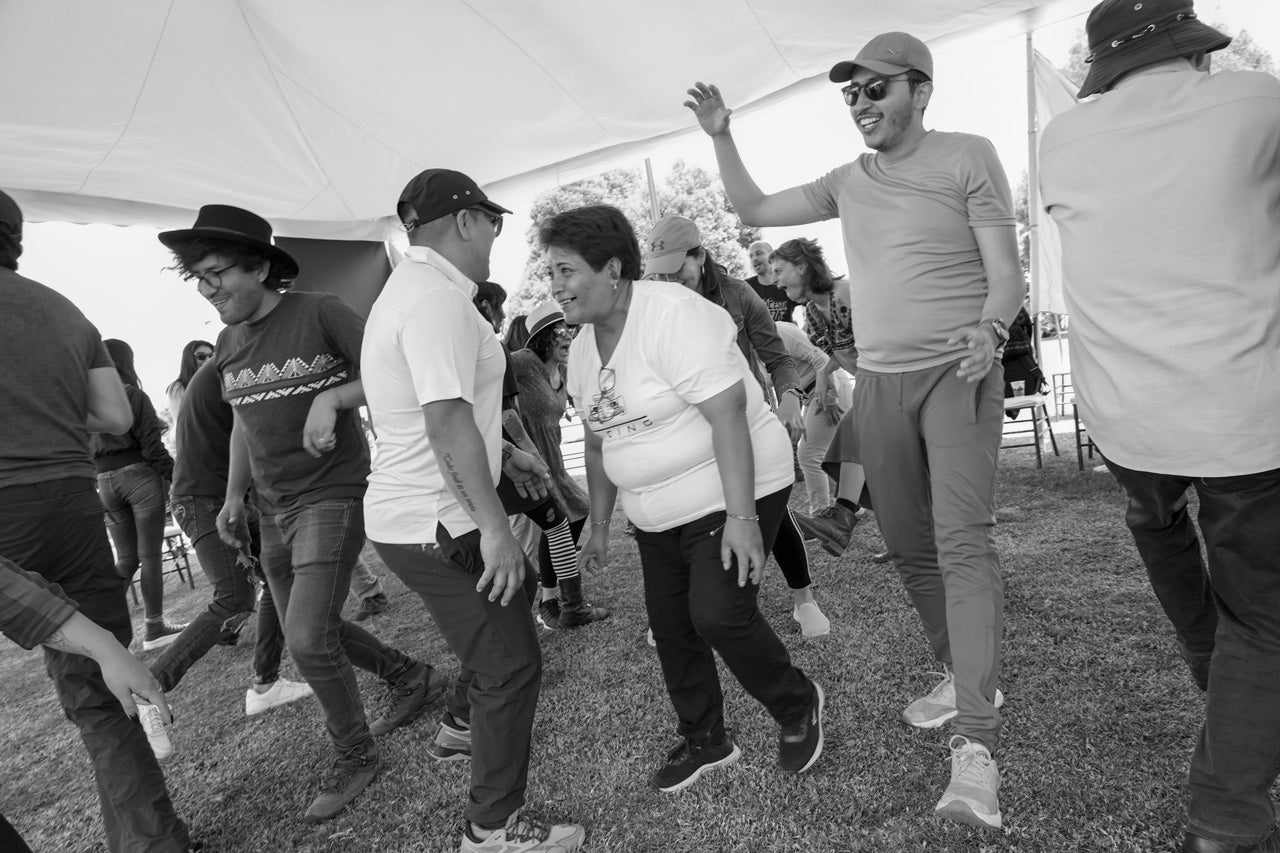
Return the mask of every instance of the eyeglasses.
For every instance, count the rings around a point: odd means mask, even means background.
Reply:
[[[602,397],[610,395],[616,386],[616,374],[613,368],[602,367],[598,374],[597,382],[599,391]]]
[[[487,219],[494,226],[494,236],[496,237],[501,234],[503,227],[503,216],[500,214],[494,214],[486,210],[479,208],[466,208],[465,210],[474,214],[477,214]]]
[[[552,332],[555,336],[572,340],[576,336],[578,327],[571,328],[564,324],[560,324],[555,327]]]
[[[236,267],[237,263],[232,263],[220,269],[201,271],[203,272],[190,271],[183,274],[182,279],[189,283],[202,283],[216,291],[222,289],[222,275]]]
[[[198,364],[213,358],[213,353],[211,352],[199,351],[194,354],[194,359]]]
[[[851,106],[856,105],[860,95],[865,95],[869,101],[878,102],[884,99],[887,95],[889,83],[906,77],[906,74],[889,77],[879,77],[873,78],[861,84],[852,84],[841,89],[846,105]]]

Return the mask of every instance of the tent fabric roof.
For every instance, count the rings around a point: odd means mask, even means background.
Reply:
[[[0,73],[7,82],[0,122],[0,184],[17,198],[29,219],[182,227],[205,202],[237,203],[269,218],[281,234],[316,238],[383,239],[401,186],[422,167],[445,166],[465,171],[492,191],[495,184],[542,176],[548,184],[588,164],[599,168],[660,138],[691,130],[693,116],[681,106],[684,91],[696,78],[734,85],[735,98],[748,109],[804,85],[826,85],[825,72],[880,30],[909,30],[935,45],[1002,22],[1028,29],[1042,16],[1087,5],[1076,0],[648,0],[363,0],[69,0],[0,5]]]

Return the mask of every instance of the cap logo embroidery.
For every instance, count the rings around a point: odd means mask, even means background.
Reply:
[[[658,240],[651,243],[651,253],[662,252],[665,248],[665,240]]]
[[[896,50],[886,47],[886,52],[892,55],[896,55],[900,53],[901,49]]]

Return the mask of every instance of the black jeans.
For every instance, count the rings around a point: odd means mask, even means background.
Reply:
[[[373,543],[378,554],[407,587],[417,593],[462,666],[457,686],[446,707],[456,719],[470,721],[472,736],[471,789],[464,817],[482,828],[498,828],[524,804],[534,716],[541,685],[542,665],[540,648],[528,601],[535,595],[534,572],[527,566],[523,599],[518,595],[507,607],[488,600],[489,589],[477,593],[475,584],[483,569],[478,529],[453,539],[438,526],[437,544],[405,545]]]
[[[132,853],[167,853],[187,850],[189,839],[186,827],[175,814],[162,773],[140,724],[126,716],[119,702],[107,688],[98,664],[89,658],[45,648],[46,669],[53,680],[66,717],[78,727],[94,768],[108,850]],[[77,604],[81,613],[112,633],[126,647],[133,636],[124,589],[128,582],[117,574],[103,524],[103,508],[91,478],[72,478],[0,489],[0,554],[56,584]]]
[[[1205,719],[1191,763],[1188,829],[1203,837],[1236,844],[1253,844],[1268,834],[1276,819],[1268,791],[1280,772],[1280,469],[1249,475],[1203,478],[1134,471],[1104,460],[1130,499],[1126,518],[1156,595],[1172,624],[1197,681],[1207,677],[1208,696]],[[1200,544],[1188,513],[1186,491],[1194,487],[1200,503],[1198,517],[1210,563],[1207,572],[1201,559]]]
[[[720,558],[721,536],[726,519],[725,511],[717,511],[687,524],[661,532],[638,531],[636,537],[644,579],[646,606],[666,686],[678,718],[678,734],[697,744],[720,743],[724,738],[723,700],[714,653],[718,653],[741,685],[760,702],[780,725],[794,724],[805,716],[815,693],[808,678],[793,665],[786,649],[756,606],[758,587],[750,582],[739,588],[736,565],[725,571]],[[788,500],[790,486],[756,501],[765,552],[770,552]]]

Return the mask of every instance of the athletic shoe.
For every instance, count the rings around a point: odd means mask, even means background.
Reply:
[[[830,621],[821,611],[816,602],[806,602],[793,607],[793,620],[800,624],[803,636],[814,637],[826,635],[830,632]]]
[[[332,768],[321,784],[321,792],[311,803],[303,817],[305,823],[314,824],[331,819],[361,794],[376,777],[380,769],[380,756],[375,742],[371,740],[336,759]]]
[[[138,717],[157,761],[164,761],[172,756],[174,749],[168,734],[160,709],[155,705],[137,701]]]
[[[559,598],[544,599],[539,601],[536,623],[545,630],[558,630],[561,613]]]
[[[889,562],[891,558],[890,552],[886,549],[875,553],[871,558],[874,563],[881,564]]]
[[[950,740],[952,770],[950,783],[935,808],[936,817],[982,828],[999,829],[1003,823],[997,797],[1000,781],[996,763],[985,746],[955,734]]]
[[[656,647],[656,641],[653,632],[652,628],[648,628],[647,633],[647,644],[652,647]]]
[[[427,706],[443,696],[450,683],[449,676],[430,665],[419,663],[420,671],[411,671],[412,675],[400,682],[388,685],[386,711],[369,725],[370,733],[376,736],[385,734],[401,726],[412,723]]]
[[[173,625],[163,621],[156,623],[146,622],[143,643],[143,651],[150,651],[164,648],[171,644],[186,627],[186,624]]]
[[[354,621],[360,622],[385,611],[388,605],[388,600],[386,595],[382,593],[377,593],[369,597],[361,600],[360,606],[353,616]]]
[[[585,830],[577,824],[552,825],[531,818],[521,817],[517,811],[509,817],[505,826],[495,831],[483,841],[474,838],[469,822],[464,830],[459,849],[460,853],[575,853],[580,850],[585,838]]]
[[[468,760],[471,756],[471,732],[469,723],[459,721],[450,713],[446,711],[441,719],[438,732],[433,742],[427,749],[427,755],[434,760],[443,762]]]
[[[267,691],[260,693],[251,687],[247,689],[245,699],[245,713],[249,716],[260,714],[270,709],[308,697],[313,696],[314,692],[310,685],[304,682],[295,682],[281,678],[273,682]]]
[[[669,793],[679,791],[691,785],[709,770],[729,765],[737,761],[742,751],[727,737],[719,744],[700,745],[686,740],[669,752],[663,766],[653,775],[651,782],[658,790]]]
[[[825,699],[823,690],[817,683],[811,681],[814,689],[814,696],[804,718],[796,724],[782,727],[779,739],[779,753],[778,762],[781,769],[789,773],[800,773],[810,768],[821,755],[824,743],[822,721]]]
[[[943,679],[926,695],[912,702],[902,713],[902,718],[908,725],[923,729],[931,729],[940,727],[957,715],[954,675],[950,668],[944,665]],[[1004,694],[997,688],[994,702],[995,708],[1000,708],[1004,703]]]

